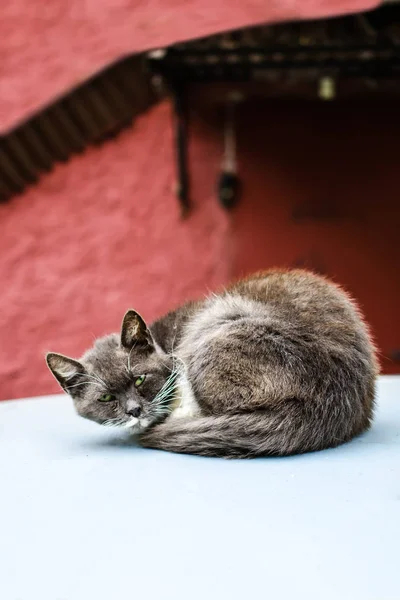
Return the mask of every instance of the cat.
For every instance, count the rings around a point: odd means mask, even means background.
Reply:
[[[247,458],[268,455],[284,456],[329,448],[348,441],[369,428],[373,417],[376,375],[379,371],[375,348],[367,327],[356,304],[344,290],[324,277],[302,270],[272,270],[238,281],[223,291],[196,302],[190,302],[147,326],[141,316],[132,309],[125,314],[120,332],[98,339],[79,361],[54,353],[47,354],[47,364],[61,386],[72,398],[79,415],[105,425],[123,426],[136,433],[142,446],[175,452],[231,458]]]

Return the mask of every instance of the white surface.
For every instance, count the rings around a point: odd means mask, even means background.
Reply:
[[[77,418],[67,397],[60,397],[0,403],[0,600],[117,600],[134,597],[143,600],[281,600],[400,600],[400,377],[381,378],[376,423],[369,433],[347,445],[329,451],[289,458],[230,461],[175,455],[133,447],[116,438],[117,433]]]

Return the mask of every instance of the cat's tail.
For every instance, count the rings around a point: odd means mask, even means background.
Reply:
[[[190,419],[171,419],[149,429],[140,436],[142,446],[176,452],[230,458],[248,458],[260,456],[280,456],[308,452],[336,446],[350,439],[369,427],[369,420],[365,419],[357,425],[346,414],[334,413],[330,415],[325,410],[321,412],[317,409],[309,410],[295,401],[286,401],[281,405],[249,413],[198,417]]]

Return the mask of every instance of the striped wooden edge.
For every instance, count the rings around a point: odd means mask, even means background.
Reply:
[[[99,144],[112,137],[131,124],[134,118],[145,111],[158,100],[158,95],[151,82],[151,76],[146,67],[145,55],[135,55],[127,58],[113,65],[45,108],[0,138],[0,201],[6,201],[13,196],[22,192],[30,185],[36,183],[43,174],[50,171],[56,162],[65,162],[73,155],[82,152],[90,145]]]

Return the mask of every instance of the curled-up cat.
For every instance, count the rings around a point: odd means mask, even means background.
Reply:
[[[176,452],[215,456],[246,458],[267,455],[289,455],[337,446],[368,429],[373,415],[375,384],[378,368],[374,347],[366,325],[354,301],[337,285],[306,270],[265,272],[240,281],[222,292],[183,306],[148,326],[135,311],[129,310],[124,317],[120,334],[112,334],[101,339],[78,361],[53,353],[47,355],[48,366],[64,390],[71,395],[77,411],[82,416],[102,424],[126,427],[137,433],[143,446]]]

